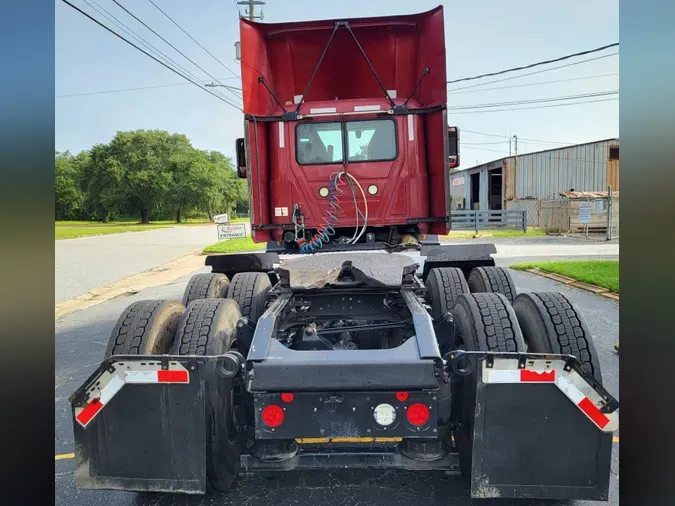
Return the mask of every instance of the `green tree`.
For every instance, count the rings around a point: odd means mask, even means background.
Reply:
[[[88,160],[82,171],[81,185],[85,192],[85,210],[99,220],[107,223],[113,215],[119,215],[124,209],[126,202],[126,197],[123,186],[124,169],[111,155],[110,145],[105,144],[96,144],[89,152]]]
[[[56,152],[55,157],[55,213],[56,219],[62,220],[77,219],[80,215],[84,202],[85,196],[80,184],[83,167],[87,160],[87,154],[83,152],[74,157],[68,150],[62,153]]]
[[[173,186],[174,175],[171,169],[171,159],[176,156],[189,153],[192,149],[190,142],[183,134],[170,134],[165,131],[159,130],[145,131],[144,129],[131,132],[118,132],[109,145],[110,164],[121,171],[121,181],[123,190],[128,203],[140,213],[141,223],[149,223],[151,212],[156,209],[166,204],[167,199],[171,198]]]

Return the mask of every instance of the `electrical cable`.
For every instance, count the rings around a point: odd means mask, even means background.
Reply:
[[[564,79],[546,81],[542,81],[506,86],[501,86],[489,88],[478,89],[474,89],[467,91],[448,91],[448,94],[460,94],[499,90],[534,86],[548,84],[554,84],[574,81],[595,79],[605,77],[615,76],[620,75],[617,73],[604,74]]]
[[[507,109],[497,109],[457,111],[453,113],[454,115],[463,114],[475,114],[486,113],[503,112],[527,110],[541,109],[545,108],[569,106],[612,101],[618,100],[618,96],[614,98],[584,101],[579,102],[558,104],[544,105],[532,107],[518,107]]]
[[[54,98],[64,98],[97,95],[116,93],[135,91],[154,89],[173,87],[184,86],[191,84],[193,84],[189,82],[182,82],[184,83],[179,83],[149,86],[129,88],[121,89],[109,90],[105,90],[90,92],[77,93],[61,95],[58,95]],[[211,81],[202,81],[201,84],[207,84]],[[240,90],[238,87],[234,89]]]
[[[117,0],[112,0],[115,4],[136,20],[176,51],[192,64],[217,82],[223,87],[227,89],[237,98],[241,98],[241,97],[224,85],[210,73],[198,64],[165,38],[129,10]]]
[[[192,40],[208,54],[221,65],[235,76],[240,77],[209,51],[193,37],[166,13],[152,0],[148,0],[151,4],[176,26],[186,35]]]
[[[124,32],[133,38],[142,45],[159,57],[164,59],[167,63],[172,64],[177,68],[194,79],[198,79],[197,77],[174,60],[145,39],[118,18],[112,14],[94,0],[83,0],[86,4],[97,12]]]
[[[447,91],[450,93],[466,89],[473,88],[510,80],[517,79],[528,76],[547,72],[559,69],[578,65],[589,62],[611,57],[620,54],[617,52],[610,54],[562,65],[523,74],[490,81],[483,83],[475,84],[452,89]]]
[[[604,91],[582,94],[548,98],[521,100],[517,101],[481,104],[468,105],[452,106],[447,108],[449,111],[475,109],[479,109],[497,107],[503,107],[517,105],[524,105],[541,103],[563,101],[606,96],[619,94],[619,90],[608,90]]]
[[[609,48],[619,46],[619,43],[617,42],[594,49],[580,52],[549,60],[534,63],[527,65],[485,74],[453,80],[447,81],[448,84],[484,78],[522,70],[524,70],[538,66],[545,65],[568,59],[593,53],[602,51]]]
[[[364,223],[358,236],[358,224],[356,228],[355,234],[351,239],[347,241],[347,244],[356,244],[364,234],[367,228],[368,210],[367,198],[365,192],[357,179],[346,171],[332,173],[328,187],[329,192],[327,198],[329,203],[327,207],[326,214],[322,217],[320,225],[316,232],[309,241],[301,239],[297,241],[298,246],[301,253],[314,253],[326,244],[330,242],[330,238],[335,234],[335,229],[339,222],[339,215],[342,211],[339,197],[343,195],[342,188],[345,183],[342,176],[346,176],[352,190],[357,216],[357,225],[359,212],[364,219]],[[365,213],[361,212],[357,204],[356,197],[356,192],[351,182],[355,183],[361,192],[364,202]]]
[[[243,112],[241,108],[219,95],[214,93],[198,84],[199,83],[180,73],[180,72],[164,62],[156,58],[124,37],[71,3],[67,0],[61,0],[66,4],[114,35],[166,68],[176,74],[185,79],[204,91],[233,107],[239,111]]]

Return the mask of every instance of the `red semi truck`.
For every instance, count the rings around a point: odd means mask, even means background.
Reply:
[[[447,125],[443,8],[415,15],[270,24],[241,20],[241,61],[246,137],[237,141],[239,172],[249,183],[253,240],[267,243],[267,252],[206,257],[213,272],[192,276],[181,301],[153,300],[132,303],[117,320],[102,364],[72,396],[77,487],[162,492],[205,493],[209,487],[227,492],[241,471],[361,467],[397,468],[417,472],[440,470],[464,476],[475,499],[492,497],[607,500],[613,433],[618,427],[618,402],[603,387],[597,354],[582,312],[563,293],[518,293],[507,270],[495,266],[493,245],[441,246],[437,236],[450,230],[449,167],[458,165],[458,129]]]

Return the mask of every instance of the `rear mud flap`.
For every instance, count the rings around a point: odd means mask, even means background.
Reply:
[[[475,403],[467,402],[463,408],[463,428],[457,435],[460,448],[460,460],[463,476],[470,476],[471,498],[517,498],[583,500],[607,500],[608,496],[613,436],[612,432],[602,430],[554,383],[485,383],[478,373],[472,388],[467,385],[465,391]]]
[[[198,364],[189,362],[182,357],[170,357],[186,374],[187,382],[149,384],[148,376],[156,377],[160,364],[142,363],[146,370],[136,373],[137,383],[132,380],[115,389],[111,397],[101,387],[114,385],[118,378],[124,378],[124,367],[135,360],[115,362],[115,358],[105,362],[71,398],[73,409],[76,467],[75,478],[77,488],[157,492],[173,492],[201,494],[206,493],[206,434],[204,388]],[[89,415],[99,397],[105,404],[89,420]],[[163,371],[171,381],[171,371]],[[98,388],[94,395],[90,394],[93,388]]]

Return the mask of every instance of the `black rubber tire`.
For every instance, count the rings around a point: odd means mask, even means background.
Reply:
[[[477,267],[471,270],[468,280],[468,286],[471,293],[499,293],[504,295],[512,304],[517,294],[516,289],[510,274],[506,269],[499,267],[490,267]]]
[[[518,352],[526,351],[523,337],[514,310],[505,296],[499,293],[474,293],[459,296],[453,312],[456,337],[462,348],[468,351]],[[479,371],[477,367],[478,363],[474,362],[474,369],[469,376],[462,376],[455,379],[452,404],[453,418],[460,423],[456,437],[458,443],[461,473],[465,476],[471,476],[471,466],[473,427],[477,384]]]
[[[469,294],[469,288],[463,272],[460,268],[441,267],[439,268],[434,268],[430,270],[425,283],[428,295],[428,301],[431,306],[431,315],[434,321],[438,321],[445,313],[454,309],[457,299],[460,294]]]
[[[168,352],[172,345],[177,326],[185,308],[181,303],[175,301],[161,300],[148,300],[136,302],[127,307],[118,319],[111,334],[105,354],[105,358],[115,355],[138,355],[163,354]]]
[[[514,309],[530,352],[535,353],[573,354],[581,363],[583,369],[597,381],[602,383],[602,376],[597,352],[589,329],[579,307],[562,294],[554,292],[533,292],[519,294],[513,304]]]
[[[249,319],[254,325],[265,311],[266,297],[268,292],[272,286],[269,278],[266,273],[248,272],[234,274],[226,298],[235,300],[239,304],[241,315]]]
[[[222,376],[217,372],[215,363],[211,363],[205,376],[207,427],[206,433],[208,438],[206,451],[207,475],[210,488],[223,492],[229,490],[237,478],[240,468],[240,455],[245,443],[244,433],[241,427],[241,408],[235,405],[235,382]],[[221,355],[232,349],[236,349],[237,329],[237,322],[241,315],[237,302],[227,299],[198,299],[188,305],[178,326],[172,353],[178,355]]]
[[[453,312],[457,340],[468,351],[522,352],[526,350],[522,333],[515,313],[511,305],[505,296],[499,293],[472,293],[459,296]]]
[[[226,275],[219,273],[203,273],[192,276],[185,290],[182,302],[187,307],[193,300],[212,298],[225,298],[230,284],[229,280]]]

